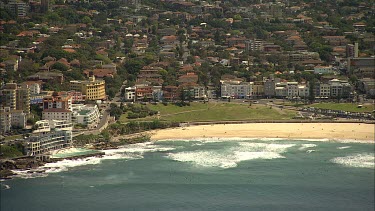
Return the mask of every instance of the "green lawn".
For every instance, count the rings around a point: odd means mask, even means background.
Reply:
[[[363,105],[363,107],[359,109],[357,104],[347,103],[317,103],[319,104],[313,104],[308,106],[318,108],[336,110],[340,110],[352,112],[371,112],[375,109],[374,106],[375,105],[367,104]]]
[[[191,106],[187,106],[181,107],[170,104],[166,106],[162,104],[154,105],[147,105],[150,109],[159,111],[161,115],[160,120],[180,122],[205,121],[219,121],[242,120],[277,120],[290,119],[296,115],[294,111],[270,109],[270,107],[261,105],[253,105],[250,107],[246,104],[224,103],[191,103]],[[129,121],[126,117],[126,114],[121,116],[120,121],[124,122]],[[157,117],[155,116],[136,120],[149,120],[154,119]]]

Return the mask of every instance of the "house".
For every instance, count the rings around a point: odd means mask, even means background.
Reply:
[[[178,78],[178,82],[182,84],[187,83],[197,83],[198,81],[198,75],[197,75],[194,73],[190,73],[192,72],[188,73],[185,75],[183,75]]]
[[[86,70],[82,72],[88,77],[91,75],[93,75],[97,78],[101,78],[108,77],[113,78],[116,73],[116,71],[109,69],[95,69],[91,70]]]
[[[163,97],[165,100],[172,101],[177,99],[178,97],[178,87],[176,86],[166,86],[165,88],[164,86],[163,93]]]

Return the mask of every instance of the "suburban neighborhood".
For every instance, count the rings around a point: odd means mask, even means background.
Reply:
[[[375,46],[373,10],[375,6],[369,1],[336,1],[322,2],[297,0],[207,1],[185,0],[127,0],[115,1],[93,0],[36,1],[9,0],[0,2],[1,13],[0,28],[0,70],[1,142],[22,150],[23,155],[31,156],[40,155],[71,146],[75,137],[100,134],[101,140],[109,137],[108,125],[115,122],[125,124],[128,119],[141,119],[147,116],[164,117],[160,110],[144,109],[145,105],[174,103],[183,106],[198,103],[210,105],[215,102],[251,104],[262,102],[265,107],[287,109],[286,103],[305,106],[290,109],[299,111],[297,117],[308,118],[321,114],[337,118],[374,120],[375,78],[375,63],[374,52]],[[372,109],[354,112],[310,107],[314,103],[348,103],[357,109],[368,103]],[[16,144],[17,140],[22,143],[22,147]]]

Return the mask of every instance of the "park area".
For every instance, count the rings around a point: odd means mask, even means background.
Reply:
[[[146,121],[158,119],[162,121],[181,122],[191,122],[198,121],[202,122],[211,121],[224,121],[257,120],[286,120],[291,119],[296,116],[297,112],[278,108],[273,106],[259,105],[261,104],[254,105],[235,103],[216,102],[202,103],[193,102],[185,106],[180,106],[170,103],[166,105],[161,103],[157,104],[150,104],[146,105],[149,109],[154,110],[159,112],[160,114],[138,119],[136,120],[144,120]],[[120,121],[123,122],[127,122],[131,120],[127,118],[127,112],[121,116]]]

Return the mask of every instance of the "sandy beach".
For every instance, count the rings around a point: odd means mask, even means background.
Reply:
[[[249,123],[247,124],[228,124],[206,125],[193,126],[153,131],[151,134],[151,140],[176,139],[208,138],[220,137],[227,138],[231,137],[248,138],[279,138],[302,139],[319,139],[332,140],[346,142],[355,142],[374,143],[375,124],[355,123]]]

